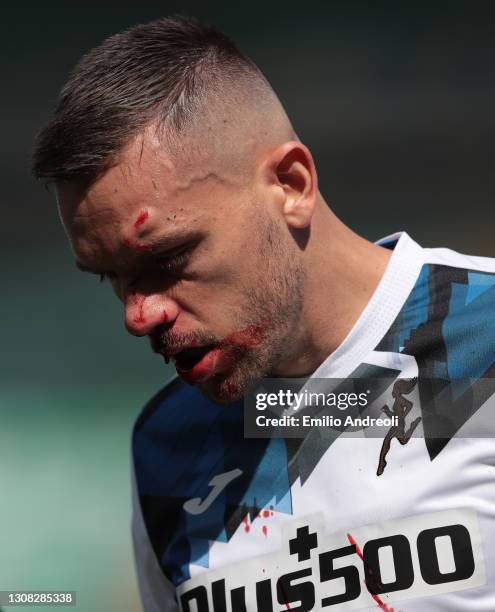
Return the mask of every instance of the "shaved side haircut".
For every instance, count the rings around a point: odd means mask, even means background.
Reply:
[[[159,129],[172,153],[206,153],[204,142],[226,157],[233,154],[227,141],[236,139],[232,130],[247,130],[255,133],[258,142],[275,143],[294,136],[290,123],[273,90],[254,63],[242,54],[231,40],[215,28],[187,17],[161,18],[148,24],[137,26],[109,38],[82,58],[62,90],[53,116],[37,136],[33,159],[33,172],[36,177],[58,181],[79,179],[90,185],[117,161],[118,155],[129,142],[152,125]]]

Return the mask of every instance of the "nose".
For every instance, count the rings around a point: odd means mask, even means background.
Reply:
[[[179,307],[175,301],[163,295],[157,294],[146,295],[136,291],[130,291],[126,297],[125,302],[125,325],[128,332],[136,336],[142,336],[147,335],[153,331],[157,326],[173,322],[177,317],[179,313]]]

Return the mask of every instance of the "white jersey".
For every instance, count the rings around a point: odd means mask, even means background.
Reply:
[[[384,439],[326,435],[317,427],[303,439],[246,439],[243,435],[242,403],[223,406],[207,401],[198,390],[175,379],[149,403],[138,419],[133,432],[134,498],[133,535],[142,600],[145,612],[271,612],[287,610],[392,610],[406,612],[493,612],[495,608],[495,442],[493,413],[495,405],[495,260],[462,255],[446,249],[423,249],[404,232],[380,241],[394,252],[378,288],[345,340],[313,374],[319,378],[391,376],[396,379],[443,379],[443,385],[411,390],[407,427],[413,424],[417,435],[391,437],[389,451],[384,455]],[[446,419],[446,410],[457,418],[443,438],[434,434],[436,425]],[[389,386],[381,399],[391,407],[394,401]]]

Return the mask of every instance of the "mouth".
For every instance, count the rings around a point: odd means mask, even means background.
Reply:
[[[200,362],[205,355],[215,346],[211,344],[204,346],[187,348],[175,353],[172,357],[177,368],[186,371],[190,370],[195,367],[196,364]]]
[[[214,374],[216,369],[221,349],[213,344],[204,346],[185,349],[173,355],[177,372],[181,378],[190,384],[196,384],[204,382]]]
[[[222,339],[199,346],[200,337],[192,339],[188,338],[184,344],[177,342],[180,338],[169,337],[167,342],[159,336],[150,336],[153,351],[163,356],[167,364],[173,358],[178,375],[186,382],[193,385],[204,383],[207,379],[228,374],[244,359],[246,354],[260,344],[264,338],[264,328],[260,325],[250,325],[245,328],[231,333]],[[183,346],[188,342],[189,346]]]

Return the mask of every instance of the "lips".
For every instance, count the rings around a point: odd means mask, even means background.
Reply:
[[[194,347],[184,349],[173,355],[173,358],[175,362],[177,367],[184,371],[191,370],[206,354],[209,351],[213,348],[213,345],[206,345],[208,346]]]
[[[186,349],[174,355],[174,358],[177,372],[181,378],[190,384],[198,384],[204,382],[214,374],[218,365],[221,352],[220,348],[213,345],[209,345],[204,347],[199,347],[192,349]]]
[[[233,369],[248,351],[252,350],[264,340],[266,326],[252,324],[243,329],[235,331],[220,340],[211,340],[212,336],[199,335],[191,340],[191,334],[179,334],[171,335],[166,338],[160,335],[150,336],[152,349],[157,353],[162,355],[168,364],[170,359],[174,360],[177,372],[181,378],[190,384],[200,384],[214,375],[224,375]],[[201,341],[211,343],[198,346]]]

